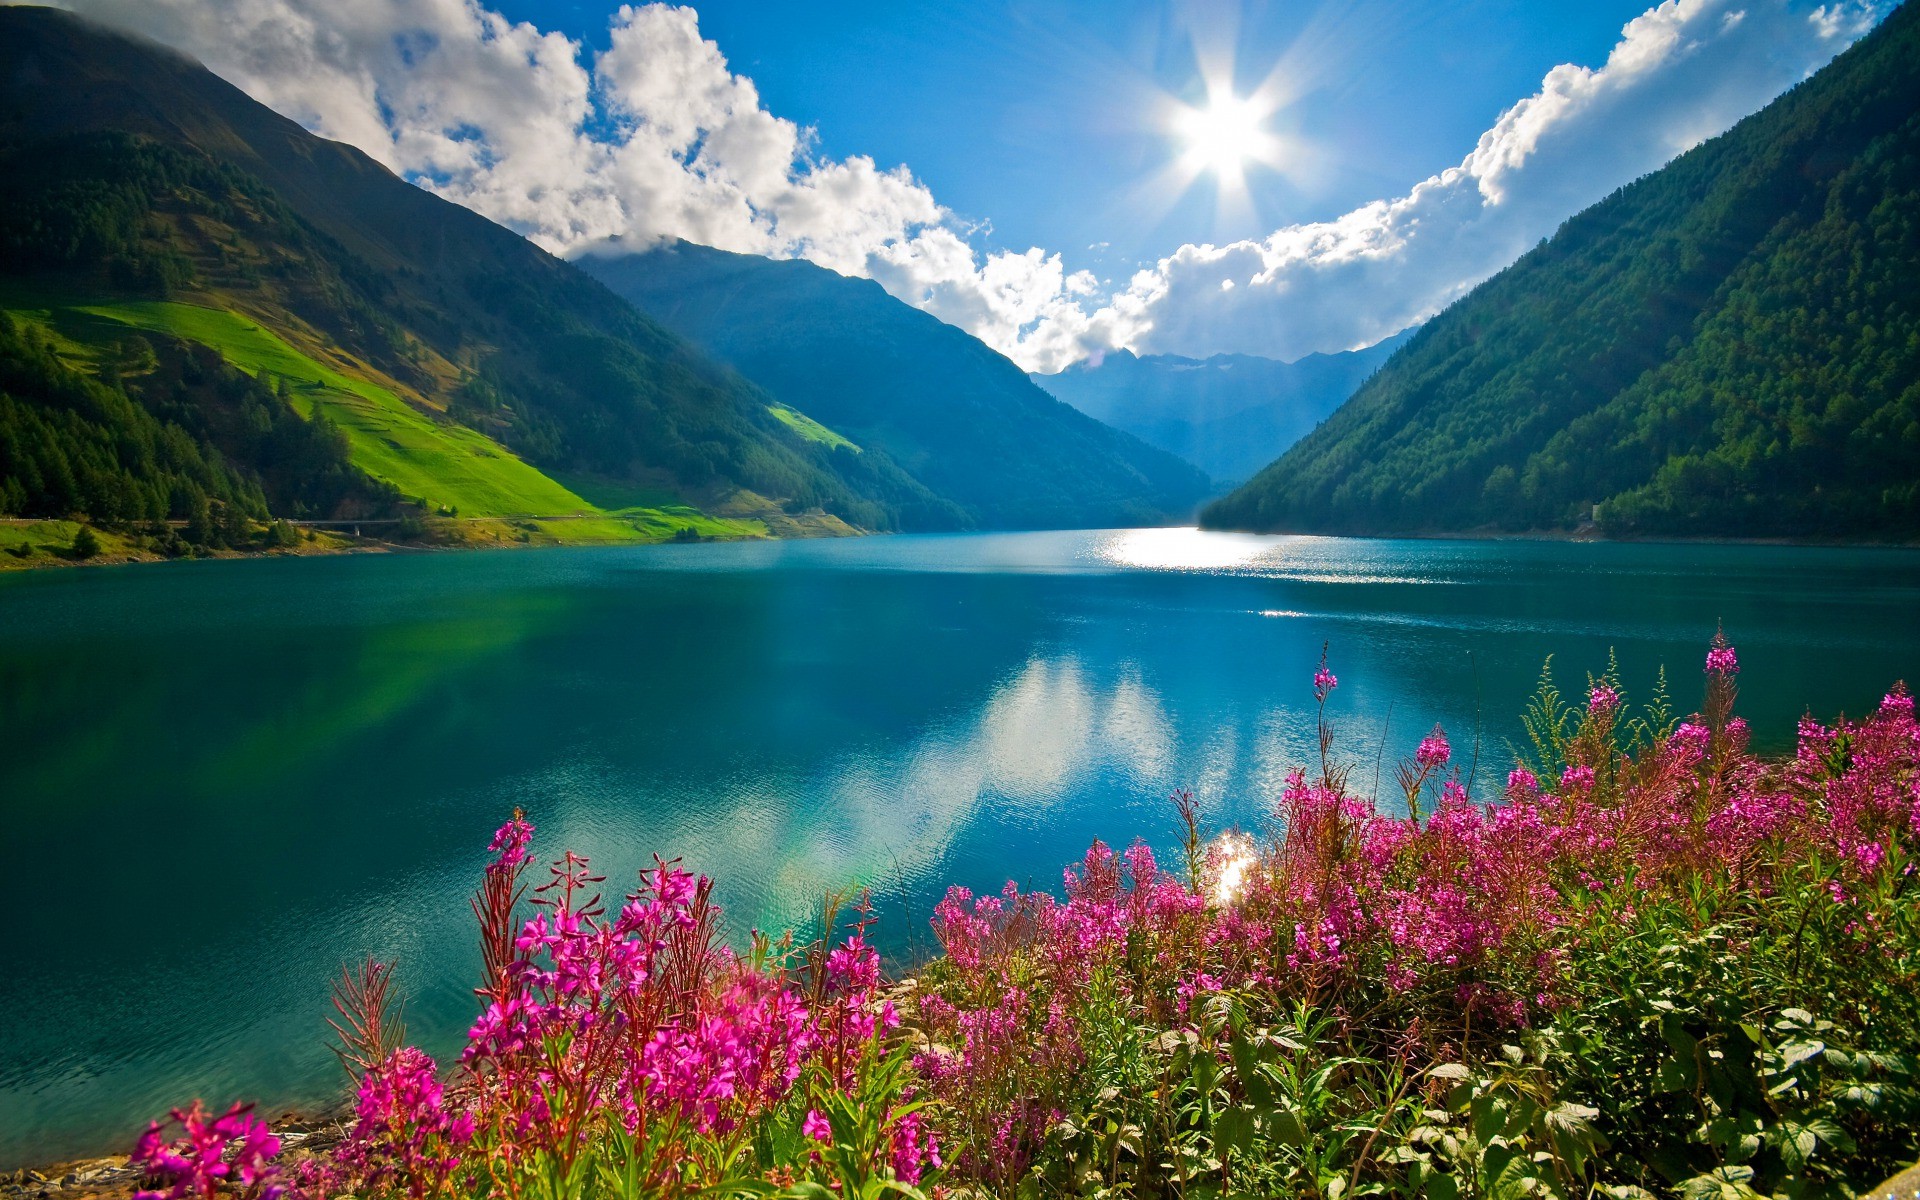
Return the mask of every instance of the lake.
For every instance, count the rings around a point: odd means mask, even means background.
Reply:
[[[477,958],[467,904],[492,830],[519,804],[539,827],[535,850],[588,853],[621,892],[655,851],[713,875],[736,934],[799,923],[829,886],[872,885],[884,918],[877,932],[897,959],[927,951],[927,912],[948,884],[1052,886],[1092,838],[1173,846],[1170,790],[1192,788],[1213,826],[1259,824],[1289,769],[1313,755],[1311,676],[1324,641],[1341,683],[1330,707],[1362,788],[1440,722],[1487,795],[1505,772],[1545,656],[1572,695],[1616,653],[1630,701],[1646,698],[1663,663],[1682,713],[1698,705],[1704,647],[1720,620],[1741,651],[1742,707],[1762,748],[1786,748],[1799,714],[1866,711],[1896,679],[1920,676],[1920,553],[1898,550],[1501,541],[1378,541],[1136,530],[180,563],[0,576],[0,778],[15,946],[0,977],[0,1167],[128,1146],[145,1120],[193,1097],[259,1099],[271,1111],[336,1099],[345,1079],[325,1047],[328,978],[366,953],[398,959],[411,1035],[446,1062],[473,1014]]]

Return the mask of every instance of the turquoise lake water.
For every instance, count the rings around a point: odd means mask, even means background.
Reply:
[[[335,1099],[344,1080],[324,1044],[328,977],[365,953],[398,958],[412,1036],[446,1061],[472,1016],[476,958],[467,903],[491,831],[517,803],[539,827],[536,850],[585,852],[618,885],[658,851],[714,875],[737,932],[798,922],[826,887],[865,882],[877,890],[885,945],[901,958],[927,950],[926,913],[949,883],[1052,885],[1093,838],[1172,845],[1171,789],[1193,788],[1215,826],[1258,824],[1290,767],[1313,754],[1310,677],[1324,641],[1341,682],[1332,707],[1359,785],[1442,722],[1466,765],[1477,735],[1482,788],[1505,775],[1520,713],[1548,653],[1571,693],[1616,650],[1630,699],[1644,698],[1663,663],[1682,711],[1698,703],[1704,645],[1721,620],[1741,651],[1742,708],[1761,747],[1785,748],[1800,713],[1863,712],[1898,678],[1920,678],[1920,552],[1866,549],[1317,539],[1139,530],[188,563],[0,576],[0,788],[13,946],[0,979],[0,1166],[127,1146],[145,1120],[186,1099],[258,1099],[272,1111]]]

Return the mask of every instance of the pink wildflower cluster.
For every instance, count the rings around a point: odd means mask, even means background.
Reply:
[[[980,1176],[1001,1181],[1019,1177],[1052,1122],[1084,1058],[1077,1009],[1097,974],[1120,979],[1148,1010],[1170,1015],[1184,980],[1193,974],[1182,965],[1198,951],[1203,900],[1182,881],[1159,869],[1150,848],[1138,843],[1122,856],[1096,842],[1078,868],[1065,871],[1065,904],[1046,893],[1022,893],[1010,882],[999,895],[976,897],[965,887],[953,887],[935,910],[933,924],[954,974],[952,984],[919,1003],[931,1046],[915,1059],[916,1067],[954,1114],[968,1148],[967,1167]]]
[[[1421,767],[1428,770],[1435,770],[1445,765],[1450,759],[1451,751],[1443,730],[1436,726],[1433,732],[1423,739],[1415,752],[1415,762]]]
[[[1008,888],[997,897],[952,890],[933,918],[955,978],[920,1006],[933,1046],[920,1060],[931,1090],[956,1112],[982,1175],[1023,1170],[1084,1056],[1083,999],[1097,987],[1119,996],[1146,1021],[1197,1026],[1199,1001],[1213,991],[1252,991],[1338,1011],[1369,1006],[1379,987],[1481,1027],[1523,1026],[1560,1003],[1561,974],[1591,895],[1633,878],[1636,891],[1677,889],[1703,874],[1765,887],[1759,873],[1816,852],[1858,876],[1882,870],[1894,838],[1920,835],[1920,734],[1911,697],[1897,688],[1866,721],[1833,729],[1804,723],[1799,757],[1781,769],[1747,753],[1744,723],[1731,714],[1733,651],[1719,639],[1704,712],[1631,753],[1618,745],[1624,697],[1613,682],[1595,684],[1550,784],[1526,765],[1513,770],[1497,803],[1475,802],[1458,776],[1440,779],[1438,802],[1427,812],[1413,803],[1452,758],[1444,733],[1435,728],[1400,770],[1412,816],[1389,817],[1347,788],[1345,771],[1324,764],[1318,780],[1291,773],[1274,816],[1275,834],[1244,870],[1244,883],[1227,902],[1156,870],[1144,846],[1119,857],[1097,842],[1078,871],[1068,873],[1065,902]],[[1323,663],[1313,683],[1323,706],[1329,673]]]
[[[292,1184],[300,1197],[373,1192],[415,1196],[517,1189],[509,1181],[554,1170],[564,1177],[578,1164],[623,1144],[634,1181],[646,1195],[690,1195],[720,1183],[759,1128],[803,1094],[823,1105],[865,1089],[899,1016],[881,995],[880,961],[860,930],[837,946],[820,948],[821,969],[810,980],[793,977],[778,960],[748,963],[721,943],[710,882],[659,859],[616,909],[603,905],[587,860],[570,852],[555,862],[521,914],[533,827],[518,812],[492,839],[493,858],[475,900],[485,964],[480,1006],[454,1076],[445,1080],[431,1057],[409,1045],[372,1061],[359,1080],[354,1126],[332,1155],[303,1162]],[[285,1189],[271,1165],[280,1145],[244,1108],[212,1120],[197,1106],[174,1114],[186,1140],[170,1143],[158,1122],[142,1137],[135,1158],[173,1199],[244,1192],[248,1200],[275,1200]],[[938,1141],[917,1108],[884,1119],[867,1169],[875,1176],[915,1182],[940,1165]]]
[[[339,1165],[374,1187],[387,1180],[405,1183],[417,1192],[436,1189],[460,1164],[458,1149],[473,1139],[474,1119],[470,1112],[449,1113],[433,1059],[415,1047],[402,1047],[363,1075],[356,1104],[356,1122],[341,1151]]]
[[[216,1118],[196,1100],[188,1109],[173,1109],[168,1122],[153,1121],[137,1142],[129,1162],[164,1189],[136,1192],[136,1200],[186,1200],[190,1197],[211,1197],[222,1193],[257,1200],[275,1200],[287,1190],[273,1161],[280,1151],[280,1140],[253,1114],[250,1105],[237,1104]],[[178,1126],[179,1137],[168,1136],[173,1126]]]

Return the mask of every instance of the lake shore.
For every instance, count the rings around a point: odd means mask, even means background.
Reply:
[[[660,545],[675,543],[889,536],[848,526],[827,514],[804,514],[785,523],[783,528],[760,535],[677,537],[629,530],[617,520],[585,517],[435,519],[427,522],[429,534],[421,540],[392,540],[329,529],[311,529],[312,538],[292,545],[242,550],[205,550],[189,557],[207,559],[441,552],[579,546]],[[1750,537],[1664,535],[1640,537],[1609,536],[1587,526],[1572,530],[1510,531],[1484,527],[1470,530],[1357,533],[1260,533],[1255,536],[1331,537],[1359,541],[1606,543],[1625,545],[1674,545],[1873,549],[1920,549],[1920,541],[1889,541],[1834,538]],[[104,544],[100,553],[78,560],[68,550],[81,526],[73,521],[0,518],[0,574],[50,568],[117,566],[180,560],[142,546],[140,538],[96,530]],[[1205,532],[1240,533],[1252,531],[1201,529]],[[1172,530],[1199,526],[1165,526]]]
[[[69,520],[0,518],[0,572],[53,568],[115,566],[197,559],[234,559],[297,556],[408,553],[577,546],[653,545],[747,540],[828,538],[870,535],[823,512],[788,514],[751,508],[751,520],[731,516],[724,526],[709,522],[706,532],[615,514],[574,514],[540,517],[427,518],[421,522],[419,538],[385,538],[373,532],[395,523],[388,521],[295,524],[299,537],[290,544],[233,549],[198,547],[189,555],[164,554],[153,535],[103,529]],[[100,547],[82,558],[72,550],[82,528],[92,530]]]
[[[142,1188],[143,1178],[126,1153],[119,1153],[62,1160],[0,1172],[0,1200],[129,1200]],[[282,1160],[290,1168],[341,1143],[352,1126],[349,1116],[317,1117],[288,1112],[268,1123],[282,1145]],[[138,1130],[127,1133],[129,1144]]]
[[[1920,540],[1897,540],[1791,537],[1733,537],[1714,535],[1693,536],[1673,534],[1638,536],[1608,535],[1590,524],[1573,529],[1506,530],[1489,526],[1453,531],[1419,530],[1333,533],[1321,531],[1257,531],[1195,526],[1205,532],[1245,533],[1257,536],[1300,536],[1344,538],[1362,541],[1416,541],[1602,543],[1637,545],[1698,545],[1920,549]]]

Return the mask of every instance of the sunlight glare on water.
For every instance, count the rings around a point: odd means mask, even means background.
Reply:
[[[1231,831],[1219,835],[1208,848],[1207,859],[1212,871],[1211,899],[1216,906],[1227,907],[1237,903],[1246,885],[1248,873],[1255,861],[1256,849],[1253,839],[1243,832]]]
[[[1194,527],[1126,530],[1114,533],[1097,546],[1096,553],[1108,561],[1123,566],[1156,570],[1221,571],[1243,568],[1272,559],[1288,539],[1271,536],[1204,531]]]

